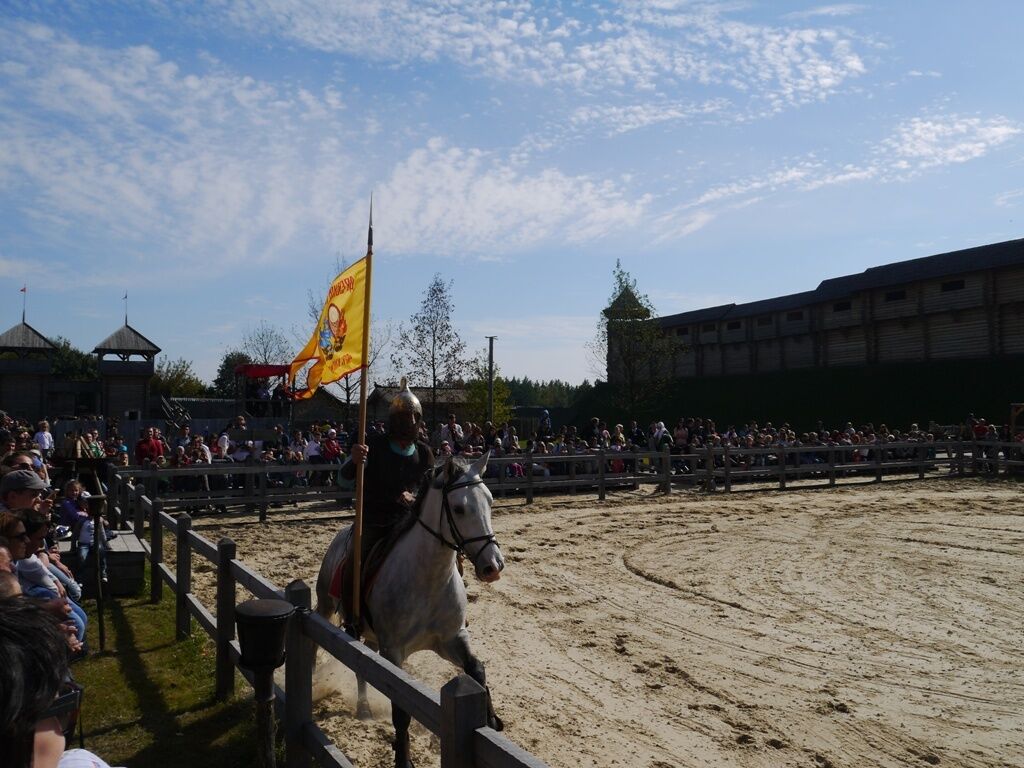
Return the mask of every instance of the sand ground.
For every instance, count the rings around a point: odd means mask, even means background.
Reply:
[[[591,496],[496,500],[493,523],[508,563],[501,581],[487,586],[469,578],[471,632],[476,652],[486,663],[495,703],[506,724],[506,735],[552,766],[652,766],[1024,766],[1024,508],[1017,483],[983,480],[935,479],[828,489],[704,495],[691,491],[666,497],[647,489],[614,493],[603,503]],[[295,577],[313,584],[322,554],[340,523],[299,512],[263,525],[239,518],[196,518],[196,530],[214,541],[223,534],[236,540],[240,557],[281,587]],[[344,752],[359,766],[391,766],[391,725],[386,699],[373,699],[377,718],[366,724],[351,717],[353,684],[347,671],[322,663],[318,722]],[[454,667],[423,652],[406,663],[411,672],[437,688],[455,674]],[[438,765],[436,739],[414,724],[414,753],[418,765]],[[195,559],[197,592],[212,606],[211,568]]]

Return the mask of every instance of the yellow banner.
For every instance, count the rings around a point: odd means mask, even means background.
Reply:
[[[291,387],[297,400],[311,397],[319,386],[334,382],[365,365],[363,358],[363,339],[369,328],[364,327],[364,309],[369,298],[367,294],[367,259],[363,258],[337,276],[332,283],[316,327],[308,343],[291,363],[290,372]],[[298,373],[310,363],[306,376],[305,389],[296,389],[295,382]]]

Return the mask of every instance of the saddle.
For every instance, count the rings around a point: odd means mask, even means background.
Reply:
[[[360,613],[361,621],[372,629],[372,621],[367,602],[380,569],[399,537],[393,533],[374,544],[361,566],[360,593]],[[350,539],[344,556],[336,568],[332,578],[329,590],[330,596],[339,601],[339,612],[349,624],[354,614],[352,602],[352,540]]]
[[[401,536],[405,531],[404,526],[392,530],[390,534],[373,545],[365,560],[361,565],[360,596],[360,613],[361,623],[372,629],[372,619],[368,604],[368,599],[380,569]],[[329,588],[329,595],[338,601],[339,611],[347,624],[351,624],[354,613],[352,603],[352,540],[350,539],[344,556],[334,571]],[[456,567],[460,577],[464,575],[463,556],[460,552],[456,559]],[[357,627],[357,631],[361,632],[362,627]]]

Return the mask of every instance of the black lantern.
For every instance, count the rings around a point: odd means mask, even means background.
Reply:
[[[241,654],[240,665],[253,671],[274,670],[285,661],[285,637],[289,619],[294,611],[294,606],[286,601],[275,599],[255,599],[247,601],[236,606],[235,615]]]
[[[236,605],[235,616],[241,653],[240,666],[252,671],[255,697],[258,746],[257,751],[257,765],[261,768],[275,768],[274,735],[276,726],[272,711],[274,698],[273,681],[273,671],[284,663],[286,632],[289,620],[295,609],[293,605],[285,601],[276,599],[255,599]]]

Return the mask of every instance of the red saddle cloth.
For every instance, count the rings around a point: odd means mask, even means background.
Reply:
[[[360,614],[363,621],[372,628],[367,602],[380,569],[396,540],[392,536],[374,545],[362,566],[362,577],[360,582],[361,608]],[[352,548],[351,540],[343,558],[336,568],[329,587],[329,594],[340,603],[340,612],[345,618],[353,617],[351,588],[345,589],[343,585],[352,583],[349,571],[352,565]]]

